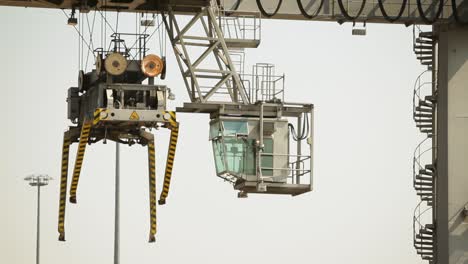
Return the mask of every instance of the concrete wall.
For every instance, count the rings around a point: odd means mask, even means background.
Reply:
[[[436,214],[438,250],[438,263],[463,264],[468,264],[468,223],[464,221],[464,214],[463,210],[468,201],[468,28],[445,28],[440,31],[439,43],[438,106],[437,114],[438,126],[437,132],[438,160],[437,197]]]

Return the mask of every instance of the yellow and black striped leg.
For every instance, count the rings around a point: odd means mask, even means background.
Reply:
[[[86,147],[89,137],[92,124],[91,122],[85,122],[82,127],[81,133],[80,136],[78,149],[74,168],[72,181],[70,191],[70,202],[72,203],[76,203],[76,196],[79,179],[82,165]]]
[[[167,157],[165,173],[163,187],[158,204],[162,205],[166,203],[166,199],[169,193],[169,190],[170,186],[173,167],[175,157],[177,141],[178,139],[179,127],[177,123],[171,127],[170,143],[169,145]]]
[[[155,155],[155,148],[154,137],[155,136],[151,135],[152,139],[148,141],[148,153],[149,175],[149,187],[150,209],[150,227],[149,242],[155,242],[155,235],[157,231],[156,205],[156,188]]]
[[[65,219],[66,199],[68,172],[69,152],[69,148],[71,143],[70,138],[67,137],[67,132],[65,132],[64,136],[62,152],[61,178],[60,187],[59,215],[58,219],[58,223],[59,241],[65,241]]]

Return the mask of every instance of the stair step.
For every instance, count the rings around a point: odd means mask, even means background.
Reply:
[[[417,180],[427,181],[431,181],[433,180],[432,177],[426,177],[418,175],[416,177]]]
[[[433,50],[416,50],[413,52],[417,55],[433,55]]]
[[[423,117],[428,117],[432,119],[433,116],[432,113],[428,114],[422,113],[414,113],[414,117],[418,117],[422,118]]]
[[[428,229],[434,230],[435,229],[435,225],[433,224],[427,224],[426,223],[425,228]]]
[[[417,56],[417,59],[420,60],[431,60],[432,61],[433,60],[433,56]]]
[[[423,240],[426,241],[432,241],[433,239],[433,237],[431,236],[424,236],[420,234],[417,234],[416,237],[416,239],[423,241]]]
[[[435,100],[434,96],[430,95],[426,96],[425,95],[425,100],[428,101],[429,101],[434,104],[436,100]]]
[[[418,37],[420,38],[416,38],[416,42],[420,44],[428,44],[432,45],[434,42],[434,40],[429,38],[424,38]]]
[[[418,50],[428,50],[432,51],[433,47],[432,45],[420,45],[422,44],[416,45],[416,43],[413,47],[413,48],[415,51]]]
[[[429,170],[424,169],[420,169],[419,172],[420,175],[426,175],[433,176],[433,172]]]
[[[424,112],[428,113],[432,113],[432,106],[431,108],[427,108],[427,106],[416,106],[416,111]]]
[[[428,107],[433,108],[433,103],[431,101],[423,100],[419,100],[419,104],[420,106],[424,106]]]
[[[425,62],[424,61],[420,63],[423,65],[428,65],[426,66],[433,65],[433,61],[429,61]]]
[[[414,186],[433,186],[433,184],[434,183],[430,182],[414,181]]]
[[[421,258],[424,260],[428,260],[430,261],[429,264],[435,264],[430,262],[432,261],[430,260],[433,260],[434,254],[434,252],[433,251],[427,252],[423,252],[417,251],[417,254],[421,255]]]
[[[432,194],[433,193],[426,193],[422,195],[417,195],[424,201],[428,201],[433,199]]]
[[[430,136],[432,139],[433,134],[432,136],[433,130],[431,129],[421,129],[419,130],[423,133],[427,133],[429,138]]]
[[[417,124],[416,127],[421,128],[431,128],[432,126],[432,124]]]
[[[429,123],[431,124],[433,123],[433,119],[432,118],[428,118],[416,117],[418,118],[414,118],[414,121],[417,123],[427,123],[425,124]]]
[[[425,255],[429,255],[434,253],[431,252],[435,249],[433,247],[427,246],[415,246],[415,247],[418,252],[420,251]],[[428,250],[430,252],[427,252]],[[420,253],[419,253],[420,255],[422,254]],[[426,252],[424,252],[425,250]]]
[[[420,228],[420,234],[432,235],[431,236],[433,235],[433,230],[429,229],[422,228],[421,230]]]
[[[429,38],[434,39],[434,35],[432,31],[426,31],[424,32],[420,32],[419,35],[421,37],[425,37]]]
[[[433,111],[433,107],[425,104],[419,104],[416,108],[417,111],[425,112],[427,113],[431,113],[431,115]]]
[[[432,187],[426,187],[414,186],[414,189],[417,191],[432,191]]]
[[[432,164],[427,164],[426,166],[425,164],[425,168],[426,170],[435,171],[435,166]]]
[[[421,197],[433,197],[433,193],[431,192],[417,192],[417,195]]]
[[[432,206],[432,203],[433,199],[429,197],[422,197],[421,200],[424,201],[428,202],[428,205],[431,206]]]
[[[424,241],[414,240],[414,241],[414,245],[427,245],[431,246],[434,244],[431,242]]]

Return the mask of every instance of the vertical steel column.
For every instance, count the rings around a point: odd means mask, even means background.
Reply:
[[[296,142],[297,142],[297,153],[296,170],[296,184],[300,184],[300,173],[301,149],[301,145],[302,141],[300,137],[304,135],[301,135],[302,125],[302,118],[299,114],[297,121],[297,132],[299,136],[298,137]]]
[[[314,146],[314,107],[312,104],[310,112],[310,135],[308,141],[310,153],[310,191],[314,190],[313,189],[313,176],[314,156],[313,154]]]
[[[262,155],[264,148],[263,129],[264,131],[264,117],[263,119],[264,111],[264,103],[262,100],[260,103],[260,108],[259,129],[259,143],[257,147],[257,191],[266,191],[264,188],[264,182],[262,172]]]
[[[120,228],[120,212],[119,208],[120,204],[119,197],[120,199],[119,191],[120,193],[120,145],[117,141],[116,144],[116,152],[115,175],[115,222],[114,229],[115,227],[114,234],[114,264],[119,264],[120,260],[120,232],[119,234]]]
[[[39,180],[38,179],[37,190],[37,228],[36,247],[36,264],[39,264],[40,256],[40,189],[41,185]]]

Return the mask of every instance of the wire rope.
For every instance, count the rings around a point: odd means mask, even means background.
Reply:
[[[353,21],[357,19],[362,13],[366,4],[366,0],[362,0],[361,6],[360,6],[359,10],[355,16],[353,16],[349,15],[349,14],[345,8],[343,2],[343,0],[338,0],[338,4],[341,12],[344,17],[349,20]]]
[[[89,42],[92,50],[90,53],[88,50],[87,54],[85,67],[85,72],[86,72],[89,60],[89,55],[94,53],[93,37],[94,33],[96,17],[96,13],[95,11],[93,18],[92,27],[90,26],[88,14],[86,14],[86,18],[87,22],[89,37]]]
[[[277,14],[282,4],[283,0],[279,0],[278,4],[274,12],[273,13],[269,13],[264,9],[262,3],[261,5],[261,0],[256,0],[257,5],[262,15],[266,17],[272,17]]]
[[[396,21],[401,18],[406,8],[407,2],[407,0],[403,0],[402,4],[398,13],[397,16],[393,17],[389,16],[385,9],[383,1],[385,0],[378,0],[378,4],[382,14],[385,20],[390,21],[388,22],[392,23]]]
[[[320,0],[320,4],[315,13],[311,15],[307,13],[307,9],[306,11],[304,6],[301,0],[297,0],[297,3],[300,11],[303,16],[309,19],[312,19],[316,17],[320,12],[323,7],[324,1],[326,0]]]
[[[438,10],[437,11],[435,15],[432,19],[430,19],[426,16],[424,11],[422,7],[422,0],[417,0],[417,8],[420,16],[424,23],[429,25],[433,24],[437,21],[441,14],[443,10],[444,0],[439,0]]]
[[[452,10],[453,16],[455,20],[458,24],[464,25],[468,25],[468,21],[462,21],[461,17],[460,17],[457,9],[457,5],[456,0],[451,0]]]
[[[233,5],[229,11],[237,11],[242,1],[243,0],[237,0],[234,5]]]

